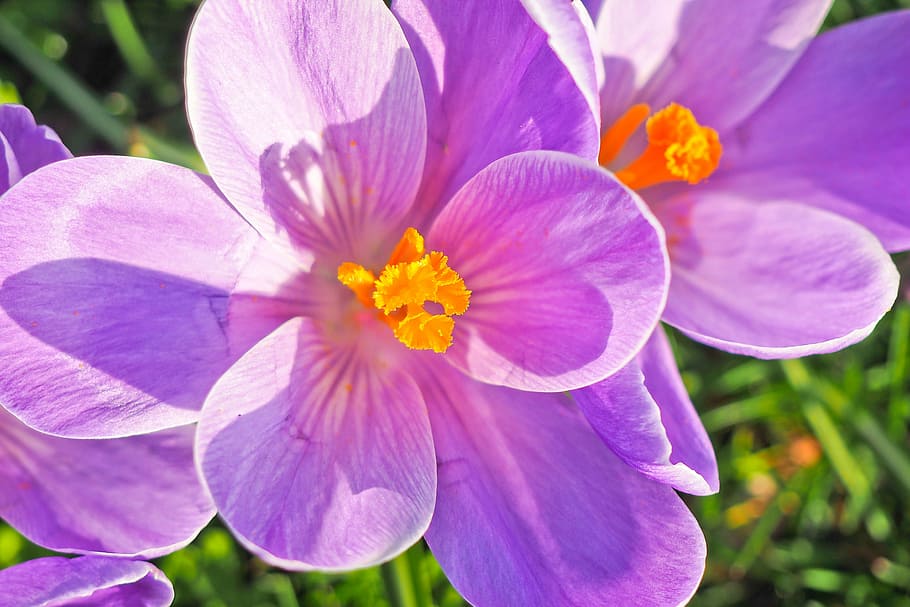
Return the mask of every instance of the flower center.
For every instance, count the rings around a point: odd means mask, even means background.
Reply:
[[[451,345],[454,326],[453,316],[464,314],[469,304],[471,291],[466,288],[463,280],[448,264],[448,258],[439,251],[425,252],[424,239],[415,228],[408,228],[390,256],[389,260],[377,279],[373,272],[356,263],[346,262],[339,266],[337,276],[339,281],[352,290],[357,298],[365,307],[379,310],[379,316],[393,331],[396,338],[409,348],[444,353]],[[431,314],[424,307],[430,301],[442,308],[442,314]]]
[[[602,139],[599,160],[601,165],[606,166],[615,159],[631,136],[647,117],[648,146],[638,158],[625,167],[615,173],[618,179],[631,188],[636,190],[671,181],[684,181],[693,185],[707,178],[716,170],[723,150],[716,130],[699,124],[691,110],[676,103],[671,104],[648,118],[651,111],[647,104],[635,104],[609,128]]]

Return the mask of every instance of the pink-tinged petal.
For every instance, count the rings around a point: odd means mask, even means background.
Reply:
[[[394,0],[392,7],[403,27],[418,64],[426,102],[429,134],[424,180],[416,202],[420,215],[432,217],[463,184],[490,162],[515,152],[544,149],[564,151],[595,159],[599,143],[597,120],[584,92],[593,86],[594,68],[582,22],[568,2],[563,8],[549,7],[536,0],[527,0],[526,6],[516,0],[476,0],[454,3],[443,0]]]
[[[146,435],[115,439],[87,440],[54,437],[31,430],[0,407],[0,516],[33,542],[50,549],[66,552],[101,553],[151,558],[172,552],[188,544],[215,514],[212,503],[198,480],[193,463],[193,431],[189,427],[172,429]]]
[[[427,247],[444,252],[473,294],[466,314],[455,319],[454,344],[445,355],[452,364],[481,381],[534,391],[561,391],[589,385],[621,369],[636,355],[654,330],[664,303],[668,276],[662,231],[640,200],[598,167],[559,152],[526,152],[497,161],[472,179],[440,214],[427,239]]]
[[[480,607],[527,607],[559,605],[648,607],[683,604],[694,593],[705,567],[705,541],[694,518],[671,488],[648,480],[617,458],[594,433],[566,395],[527,393],[473,382],[441,367],[421,382],[430,414],[438,460],[439,486],[435,513],[426,539],[450,581],[469,602]]]
[[[636,102],[650,103],[655,110],[675,101],[692,109],[700,122],[721,131],[736,124],[769,96],[795,63],[822,22],[831,4],[830,0],[662,0],[604,1],[594,18],[600,37],[606,74],[601,100],[605,127]]]
[[[0,105],[0,195],[24,176],[46,165],[72,156],[68,149],[64,146],[55,132],[47,126],[37,125],[30,111],[23,106],[12,104]]]
[[[611,377],[595,385],[573,392],[574,399],[596,432],[623,461],[650,478],[691,494],[704,495],[718,492],[719,475],[712,445],[683,384],[664,331],[659,327],[634,362]]]
[[[865,338],[895,301],[899,276],[890,258],[873,235],[858,224],[828,212],[784,200],[753,203],[720,188],[706,186],[675,198],[655,208],[666,229],[672,263],[672,280],[664,320],[699,341],[735,353],[765,358],[784,358],[835,351]]]
[[[426,142],[426,116],[416,64],[398,24],[383,4],[372,0],[278,0],[263,3],[257,0],[226,0],[204,3],[196,17],[188,42],[186,87],[188,113],[197,146],[220,189],[261,234],[270,239],[277,230],[289,232],[302,248],[343,248],[356,259],[369,247],[361,241],[378,231],[377,224],[391,229],[411,206],[423,167]]]
[[[207,177],[178,167],[144,159],[117,157],[85,157],[54,163],[25,178],[4,196],[0,212],[0,402],[29,425],[54,434],[89,438],[123,436],[195,422],[209,388],[240,354],[231,347],[229,335],[236,318],[228,322],[228,297],[258,235],[233,211]]]
[[[139,561],[88,556],[75,558],[49,557],[29,561],[0,571],[0,607],[168,607],[174,599],[173,587],[163,573],[151,564]]]
[[[727,187],[760,200],[777,195],[836,212],[862,224],[878,236],[888,251],[910,250],[910,172],[906,169],[910,153],[910,82],[906,77],[910,56],[910,11],[900,11],[856,22],[826,33],[813,41],[802,58],[767,102],[736,131],[725,148],[727,170],[715,177]]]
[[[421,395],[411,379],[374,348],[339,348],[327,342],[309,319],[298,318],[287,322],[250,351],[217,383],[206,402],[197,435],[197,464],[226,523],[249,549],[268,562],[287,569],[342,570],[370,566],[390,558],[421,538],[433,512],[436,484],[435,461],[429,421]]]

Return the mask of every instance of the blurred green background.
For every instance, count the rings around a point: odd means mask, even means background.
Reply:
[[[716,447],[721,476],[721,494],[705,498],[686,498],[705,531],[709,548],[707,573],[692,606],[773,605],[910,607],[910,445],[907,427],[910,409],[910,306],[904,300],[888,315],[868,340],[841,353],[785,362],[767,362],[726,355],[672,335],[683,376]],[[183,105],[182,75],[185,38],[198,0],[8,0],[0,2],[0,101],[28,104],[40,122],[53,126],[75,154],[120,153],[154,157],[199,168],[201,164],[191,145]],[[216,521],[187,549],[157,561],[176,585],[178,606],[435,606],[454,607],[464,604],[446,580],[423,544],[382,568],[341,575],[283,573],[248,555]],[[910,7],[910,0],[836,0],[825,27],[831,27],[877,12]],[[0,522],[0,568],[44,554]],[[907,271],[910,267],[907,255],[896,260]]]

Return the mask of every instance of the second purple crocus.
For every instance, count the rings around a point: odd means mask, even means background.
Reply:
[[[899,277],[887,253],[910,248],[910,180],[904,167],[910,148],[910,114],[907,110],[908,83],[901,75],[910,57],[910,11],[871,17],[813,38],[831,4],[830,0],[753,0],[731,3],[720,0],[586,1],[596,22],[605,75],[601,88],[603,137],[599,160],[645,200],[666,229],[673,276],[664,320],[698,341],[730,351],[769,359],[835,351],[866,337],[894,301]]]
[[[908,85],[902,74],[910,57],[910,12],[904,11],[865,20],[812,38],[831,4],[828,0],[613,0],[585,1],[595,20],[603,70],[601,86],[602,139],[599,160],[648,204],[666,230],[672,277],[664,320],[694,339],[731,352],[768,359],[835,351],[863,339],[893,304],[898,277],[887,252],[910,248],[910,180],[904,166],[910,151],[910,114],[907,110]],[[718,490],[717,466],[709,440],[684,389],[662,329],[658,328],[635,363],[618,375],[574,395],[596,431],[622,459],[651,478],[691,493],[704,494]],[[648,405],[625,406],[632,397]]]

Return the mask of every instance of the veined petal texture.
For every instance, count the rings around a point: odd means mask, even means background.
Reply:
[[[216,183],[245,218],[267,239],[287,231],[303,248],[342,248],[345,255],[366,255],[383,229],[393,229],[412,205],[423,167],[426,142],[426,115],[415,60],[394,17],[381,2],[370,0],[280,1],[226,0],[202,4],[188,41],[186,82],[188,115],[196,143]],[[286,180],[289,192],[277,187]]]
[[[680,605],[692,597],[704,570],[705,542],[697,523],[672,488],[650,481],[618,459],[601,441],[565,395],[528,393],[466,381],[452,371],[436,370],[433,383],[422,385],[430,414],[439,465],[439,491],[433,520],[426,539],[450,581],[471,603],[479,606],[524,607],[567,605],[582,607]]]
[[[513,153],[543,149],[569,152],[591,159],[596,157],[599,138],[597,118],[593,113],[594,65],[582,20],[569,2],[558,8],[555,3],[509,0],[476,0],[454,3],[443,0],[394,0],[392,8],[401,23],[417,62],[427,109],[427,159],[416,211],[419,215],[433,217],[450,197],[481,169],[494,160]]]
[[[683,194],[656,209],[668,231],[674,270],[664,320],[698,340],[731,352],[766,358],[794,357],[837,350],[865,338],[895,301],[899,279],[895,266],[877,239],[862,226],[840,216],[784,199],[755,202],[709,186],[699,190],[697,198]]]
[[[247,547],[269,563],[289,569],[341,570],[373,565],[393,557],[419,539],[427,527],[433,511],[436,482],[435,460],[427,413],[419,391],[407,374],[384,359],[372,361],[375,352],[367,348],[338,348],[327,342],[311,320],[300,318],[289,321],[257,345],[216,384],[205,405],[197,436],[197,462],[223,519]]]
[[[661,229],[639,200],[604,171],[593,165],[558,152],[525,152],[495,162],[465,185],[437,218],[427,241],[446,253],[473,293],[470,310],[457,324],[454,344],[445,357],[455,366],[478,380],[521,389],[540,391],[561,391],[586,385],[605,378],[627,364],[647,340],[656,325],[663,306],[668,272]]]

